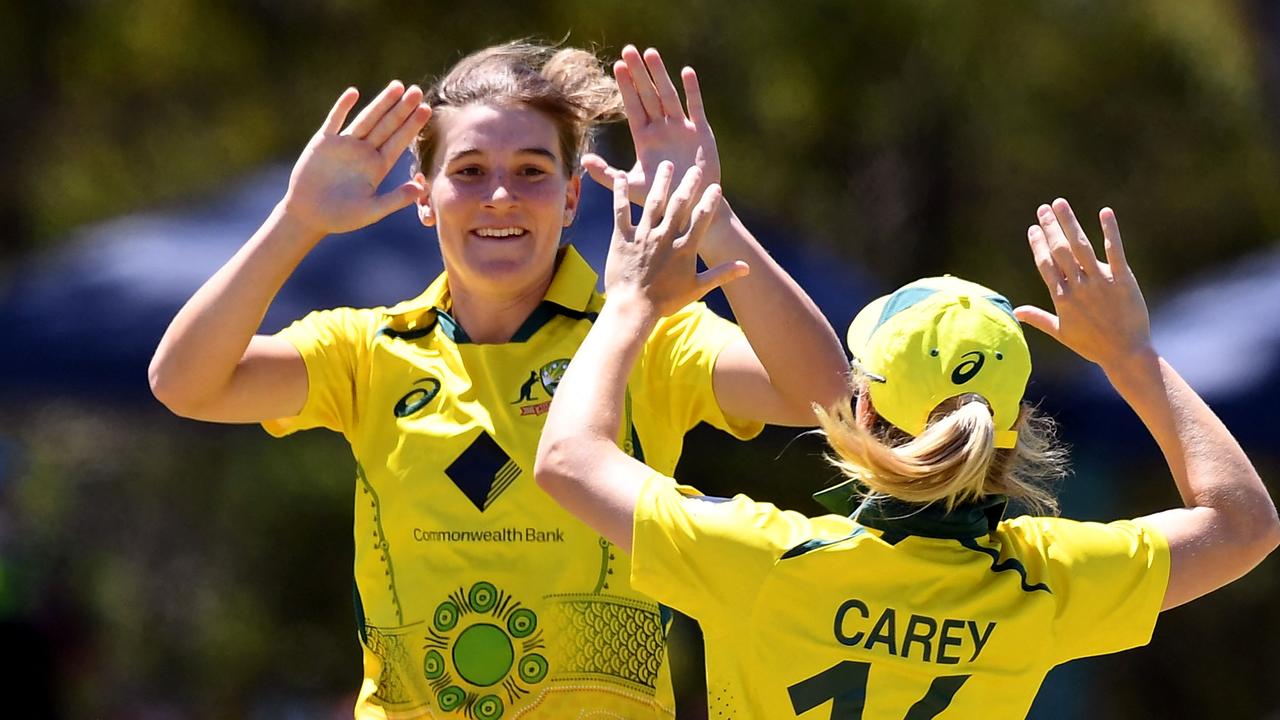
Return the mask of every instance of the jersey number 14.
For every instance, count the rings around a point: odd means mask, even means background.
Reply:
[[[789,687],[788,689],[794,712],[798,716],[829,701],[833,701],[831,720],[861,720],[866,697],[866,689],[870,662],[842,661],[829,669]],[[940,676],[934,679],[924,697],[918,701],[907,711],[904,720],[931,720],[948,707],[956,693],[971,675]]]

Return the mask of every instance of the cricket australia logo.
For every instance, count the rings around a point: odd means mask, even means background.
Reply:
[[[521,473],[521,469],[487,432],[481,432],[470,444],[445,470],[445,474],[479,511],[484,512],[514,481]]]
[[[547,363],[537,370],[530,370],[528,377],[521,385],[518,398],[510,404],[521,405],[520,410],[522,416],[532,415],[536,416],[545,414],[549,408],[550,401],[569,364],[569,358],[560,358]],[[547,397],[538,396],[535,387],[539,382]]]

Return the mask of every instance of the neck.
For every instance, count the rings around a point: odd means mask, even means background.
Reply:
[[[499,344],[508,342],[544,298],[554,275],[550,274],[535,285],[515,293],[501,295],[474,291],[462,285],[451,282],[450,293],[452,304],[451,315],[474,344]]]

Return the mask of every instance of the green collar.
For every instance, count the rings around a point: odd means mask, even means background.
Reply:
[[[967,539],[987,535],[994,531],[1003,517],[1008,501],[1007,496],[991,495],[978,502],[959,506],[948,512],[939,504],[916,504],[882,496],[863,500],[864,489],[853,479],[814,494],[814,499],[834,513],[855,518],[859,524],[887,532],[941,539]]]
[[[543,300],[517,331],[511,342],[526,342],[552,318],[562,315],[577,319],[594,320],[596,313],[592,311],[591,302],[596,290],[597,274],[574,247],[567,245],[559,248],[552,280]],[[450,313],[452,304],[448,284],[447,272],[442,272],[423,293],[413,299],[402,302],[388,309],[389,323],[384,331],[399,337],[413,338],[425,335],[438,323],[445,336],[458,345],[472,342]]]

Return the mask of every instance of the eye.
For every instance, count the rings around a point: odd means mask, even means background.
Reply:
[[[518,171],[521,176],[528,177],[541,177],[549,174],[548,171],[540,167],[530,165],[532,166],[525,166]]]
[[[454,175],[459,175],[465,177],[477,177],[483,174],[482,168],[472,165],[459,168],[454,171]]]

